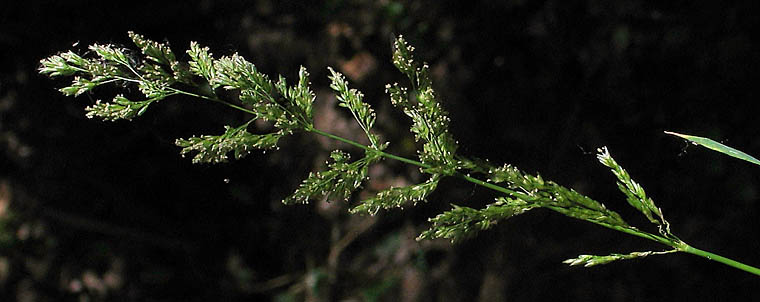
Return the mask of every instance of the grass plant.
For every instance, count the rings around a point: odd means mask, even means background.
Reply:
[[[339,141],[363,151],[362,158],[354,159],[344,150],[334,150],[324,170],[311,173],[292,194],[282,199],[285,204],[302,204],[327,196],[334,199],[351,199],[367,179],[369,166],[383,160],[396,160],[416,167],[428,177],[420,183],[402,187],[391,187],[355,204],[349,212],[374,215],[380,211],[413,206],[426,200],[444,177],[455,177],[498,192],[500,196],[482,209],[452,204],[450,209],[430,219],[430,228],[419,235],[418,240],[441,238],[459,241],[511,217],[541,208],[661,244],[664,250],[579,256],[563,261],[569,265],[592,266],[623,260],[673,253],[690,253],[760,276],[760,269],[691,246],[674,234],[662,211],[645,191],[613,157],[605,146],[597,150],[598,161],[609,168],[618,181],[617,185],[629,204],[647,218],[657,228],[658,232],[648,232],[629,224],[623,217],[600,202],[540,176],[528,174],[509,164],[498,165],[457,155],[458,143],[448,129],[449,119],[433,88],[428,65],[413,57],[414,48],[400,35],[393,42],[393,65],[410,80],[408,85],[396,83],[385,85],[391,103],[412,119],[411,131],[419,146],[416,159],[403,157],[386,152],[388,144],[372,131],[377,118],[361,92],[353,88],[341,73],[329,68],[330,88],[335,92],[340,106],[348,110],[368,138],[366,145],[316,128],[313,121],[313,103],[316,98],[310,87],[309,74],[304,67],[300,68],[297,79],[290,83],[282,76],[272,79],[258,70],[255,65],[238,54],[216,57],[206,48],[193,41],[186,52],[190,61],[180,62],[167,43],[158,43],[130,31],[129,36],[140,51],[135,51],[113,45],[93,44],[85,56],[69,50],[43,59],[38,72],[53,78],[72,77],[71,84],[58,90],[66,96],[80,96],[104,85],[119,87],[136,86],[143,96],[139,99],[129,99],[120,93],[107,102],[99,100],[85,109],[87,117],[108,121],[131,120],[142,115],[150,108],[168,97],[185,96],[223,105],[250,114],[250,120],[240,125],[228,125],[222,133],[176,139],[182,156],[190,155],[194,163],[212,164],[243,158],[254,150],[276,148],[280,138],[297,133],[309,133]],[[746,155],[707,139],[671,133],[734,156]],[[256,119],[272,123],[274,131],[256,135],[248,130]],[[235,93],[220,93],[223,89]]]

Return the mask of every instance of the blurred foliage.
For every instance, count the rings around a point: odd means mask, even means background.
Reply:
[[[750,76],[758,67],[756,2],[556,1],[275,1],[177,2],[6,1],[0,5],[0,218],[0,301],[232,301],[236,300],[321,301],[409,301],[582,300],[586,301],[713,300],[754,295],[755,278],[699,259],[663,256],[642,263],[613,265],[585,271],[558,268],[566,255],[583,252],[606,253],[613,247],[637,246],[640,242],[611,233],[600,236],[585,224],[568,225],[566,217],[534,211],[459,245],[436,241],[416,243],[413,237],[428,226],[424,218],[462,200],[493,200],[488,192],[441,183],[446,190],[430,195],[431,203],[413,211],[392,211],[377,219],[347,216],[348,203],[324,201],[301,207],[284,207],[280,202],[308,172],[328,159],[331,141],[283,140],[280,153],[263,156],[255,154],[228,166],[194,166],[176,155],[173,139],[244,121],[243,115],[191,101],[160,104],[133,123],[95,124],[82,115],[83,103],[61,101],[51,82],[34,75],[39,61],[56,50],[81,47],[100,41],[128,44],[124,34],[129,29],[157,39],[165,37],[182,50],[194,39],[226,56],[236,51],[255,62],[262,72],[295,78],[299,65],[308,66],[316,89],[315,126],[358,140],[364,135],[328,96],[327,66],[337,66],[379,114],[376,128],[385,141],[409,141],[387,147],[395,154],[414,154],[406,118],[392,111],[381,83],[401,81],[392,66],[389,49],[392,34],[404,34],[431,66],[431,76],[451,118],[451,129],[465,155],[513,163],[610,204],[623,203],[611,179],[588,179],[589,175],[606,175],[585,152],[605,144],[617,151],[617,159],[630,165],[628,170],[669,215],[673,229],[695,245],[757,264],[756,220],[759,194],[757,170],[708,152],[699,152],[661,134],[663,129],[728,140],[730,146],[760,155],[753,103],[760,89]],[[369,172],[372,190],[420,181],[418,172],[390,163]],[[316,142],[321,145],[320,155],[302,151]]]

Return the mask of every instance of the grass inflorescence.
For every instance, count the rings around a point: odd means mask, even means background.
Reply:
[[[292,194],[282,201],[287,204],[302,204],[327,196],[334,199],[348,199],[368,179],[368,167],[382,160],[396,160],[418,167],[427,177],[419,183],[401,187],[390,187],[358,203],[349,212],[373,215],[380,211],[413,206],[426,200],[444,177],[456,177],[497,192],[501,195],[483,208],[473,208],[462,205],[452,205],[450,209],[430,219],[431,228],[419,235],[418,240],[442,238],[458,241],[490,228],[499,222],[534,209],[543,208],[618,231],[657,242],[664,246],[664,250],[609,254],[604,256],[582,255],[563,262],[572,265],[593,266],[623,260],[680,252],[695,254],[758,275],[760,269],[708,252],[693,248],[673,234],[662,211],[645,191],[612,156],[605,146],[597,150],[598,160],[610,169],[628,203],[658,228],[659,232],[651,233],[629,224],[617,213],[600,202],[538,175],[530,175],[511,165],[492,165],[486,161],[472,160],[457,154],[457,142],[449,131],[449,118],[433,88],[428,65],[414,58],[414,48],[400,35],[393,43],[393,64],[409,79],[409,85],[394,83],[385,86],[391,102],[411,119],[411,132],[420,146],[417,159],[406,158],[385,152],[389,142],[383,142],[373,131],[377,116],[360,91],[353,89],[342,74],[330,68],[329,77],[340,106],[348,110],[367,137],[367,145],[317,129],[314,124],[313,105],[316,98],[310,87],[309,74],[304,67],[300,68],[297,81],[290,85],[282,75],[273,80],[259,71],[254,64],[237,54],[215,57],[208,48],[192,41],[187,52],[189,62],[180,62],[168,44],[155,42],[130,31],[129,36],[140,51],[136,52],[112,45],[93,44],[87,57],[70,51],[57,54],[42,60],[39,72],[50,77],[72,77],[71,85],[59,89],[66,96],[78,96],[104,85],[136,86],[143,95],[141,100],[131,100],[120,94],[107,101],[100,100],[85,108],[87,117],[108,121],[129,120],[143,115],[151,106],[168,97],[178,95],[188,96],[223,105],[250,114],[250,120],[240,125],[228,125],[223,133],[202,135],[175,140],[182,156],[191,155],[194,163],[217,163],[244,157],[253,150],[275,148],[282,137],[298,133],[309,133],[340,141],[364,151],[362,158],[353,159],[344,150],[335,150],[331,154],[325,170],[311,173]],[[256,119],[272,123],[274,130],[268,133],[256,134],[249,132],[248,127]],[[223,99],[220,90],[236,91],[239,98]]]

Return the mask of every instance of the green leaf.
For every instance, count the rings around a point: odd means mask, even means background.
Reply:
[[[689,135],[666,131],[665,133],[683,138],[691,142],[696,145],[701,145],[705,147],[724,154],[758,165],[760,165],[760,161],[754,157],[739,150],[726,146],[711,139],[703,137]]]

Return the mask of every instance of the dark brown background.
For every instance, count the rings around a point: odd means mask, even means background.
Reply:
[[[711,301],[753,298],[760,283],[755,276],[689,255],[667,255],[587,269],[569,268],[560,261],[584,253],[600,254],[660,248],[647,242],[541,210],[512,219],[457,246],[443,241],[416,243],[412,238],[427,226],[426,219],[447,208],[449,203],[481,207],[494,195],[457,180],[447,180],[423,207],[384,213],[375,218],[348,216],[343,202],[287,207],[278,203],[313,169],[319,168],[333,144],[302,135],[283,141],[281,150],[218,166],[193,165],[179,155],[173,139],[192,135],[221,133],[223,124],[240,124],[246,117],[218,106],[180,97],[165,100],[134,122],[106,123],[85,119],[82,108],[99,98],[107,99],[116,92],[106,89],[71,100],[54,91],[66,83],[36,75],[39,59],[72,48],[83,51],[94,42],[130,45],[125,32],[133,30],[157,40],[167,40],[179,54],[194,40],[209,46],[217,56],[239,52],[271,76],[279,72],[292,79],[299,65],[308,67],[319,96],[319,125],[350,136],[356,134],[327,92],[326,66],[337,66],[379,112],[378,132],[392,142],[393,153],[414,156],[406,118],[389,107],[384,84],[402,79],[389,62],[392,33],[405,35],[431,65],[462,154],[511,164],[579,190],[616,210],[633,223],[646,226],[645,220],[627,206],[612,177],[589,152],[606,145],[663,209],[675,233],[694,246],[760,266],[758,231],[760,168],[685,143],[661,132],[670,130],[715,138],[752,154],[760,154],[760,134],[755,107],[760,86],[750,78],[758,69],[758,7],[755,1],[351,1],[155,1],[150,4],[125,1],[4,1],[0,12],[0,301],[298,301],[302,300],[397,301]],[[419,180],[415,170],[389,161],[375,170],[368,191]]]

